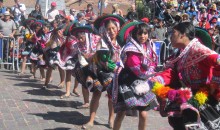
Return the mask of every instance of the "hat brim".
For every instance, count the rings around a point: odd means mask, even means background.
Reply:
[[[117,41],[118,40],[120,46],[123,47],[125,44],[127,37],[128,39],[128,34],[130,34],[130,33],[134,28],[136,25],[143,23],[144,22],[129,22],[125,24],[124,24],[120,31],[119,32],[118,37]]]
[[[25,25],[29,23],[31,21],[35,22],[37,20],[34,18],[27,18],[29,19],[25,19],[24,23]]]
[[[199,27],[196,27],[195,30],[195,37],[199,39],[200,42],[202,42],[202,44],[211,49],[212,49],[212,39],[208,32],[206,32],[208,31],[204,29]]]
[[[118,15],[109,14],[107,15],[101,16],[97,18],[94,22],[94,26],[98,31],[100,26],[101,28],[101,25],[100,25],[104,19],[109,18],[110,17],[115,18],[120,22],[120,26],[122,26],[125,22],[124,18]]]
[[[74,24],[73,24],[70,31],[71,35],[72,35],[76,36],[77,32],[84,32],[93,33],[94,32],[92,28],[88,26],[76,27],[75,26]]]

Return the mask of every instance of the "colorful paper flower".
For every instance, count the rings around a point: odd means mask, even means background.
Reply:
[[[199,105],[201,105],[206,104],[204,103],[208,100],[208,96],[205,92],[201,91],[199,92],[197,92],[194,97],[194,99],[198,101]]]
[[[173,89],[169,88],[171,87],[165,86],[167,87],[161,87],[157,92],[157,96],[163,99],[168,97],[168,92]]]
[[[153,88],[152,87],[152,92],[156,94],[157,95],[159,89],[163,87],[164,87],[164,85],[158,82],[155,82]]]

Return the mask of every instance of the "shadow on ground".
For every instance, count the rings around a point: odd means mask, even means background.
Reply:
[[[37,89],[34,89],[22,91],[23,92],[24,92],[31,95],[44,96],[60,96],[64,94],[66,92],[64,92],[60,90],[52,89],[48,90],[47,88],[47,90],[41,89],[42,87],[42,85],[36,84],[34,84]],[[23,82],[22,84],[17,85],[19,86],[22,86]]]
[[[86,124],[89,120],[89,116],[85,116],[82,114],[76,111],[61,111],[59,112],[55,112],[39,113],[35,113],[31,115],[33,115],[41,117],[45,120],[54,120],[55,122],[71,124],[81,126],[84,124]],[[106,127],[108,127],[108,125],[107,124],[103,124],[96,121],[95,120],[94,125],[102,125]]]
[[[60,128],[48,129],[43,129],[46,130],[71,130],[71,128],[66,128],[60,127]]]
[[[82,105],[82,103],[78,101],[73,101],[59,100],[46,100],[32,99],[26,99],[22,101],[26,101],[38,103],[49,105],[51,105],[55,107],[69,107],[76,108],[78,106]]]
[[[58,112],[54,112],[40,113],[35,113],[31,115],[35,115],[41,117],[45,120],[53,120],[57,122],[70,124],[77,125],[82,125],[88,122],[89,118],[89,116],[85,116],[77,111],[62,111]]]

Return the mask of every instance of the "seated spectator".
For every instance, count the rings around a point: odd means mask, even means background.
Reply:
[[[191,21],[194,26],[198,26],[199,24],[198,20],[197,20],[195,15],[193,15]]]
[[[183,13],[185,13],[184,4],[185,3],[182,3],[179,5],[178,12]]]
[[[201,21],[202,16],[203,17],[207,17],[208,14],[206,10],[208,8],[203,5],[201,5],[200,7],[199,5],[198,17],[198,21]]]
[[[182,14],[182,22],[189,22],[190,21],[189,16],[187,13],[183,13],[185,14]]]
[[[214,28],[214,30],[217,25],[217,17],[211,17],[213,18],[209,20],[210,26],[210,28]]]
[[[189,15],[189,19],[191,20],[194,14],[195,15],[197,19],[197,12],[195,11],[195,7],[193,6],[191,6],[189,11],[185,12]]]
[[[217,11],[216,4],[213,4],[210,9],[207,16],[207,20],[211,20],[213,16],[214,17],[217,17]]]
[[[207,18],[205,17],[203,17],[199,23],[199,27],[203,28],[207,30],[211,27],[210,26],[209,22],[207,22]]]

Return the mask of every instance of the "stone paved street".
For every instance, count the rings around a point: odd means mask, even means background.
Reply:
[[[40,89],[43,83],[37,80],[33,80],[29,79],[30,75],[28,74],[24,76],[20,77],[15,73],[11,71],[5,70],[0,70],[0,130],[70,130],[81,130],[81,125],[87,122],[89,118],[89,109],[76,109],[76,106],[81,105],[83,101],[82,96],[78,97],[72,96],[67,99],[60,99],[60,95],[64,94],[65,89],[57,89],[56,86],[59,82],[59,75],[58,71],[53,71],[53,81],[49,90],[42,90]],[[100,105],[93,130],[108,130],[109,128],[107,127],[108,117],[107,98],[104,92],[100,101]],[[148,125],[147,130],[171,130],[166,118],[162,118],[157,112],[153,110],[149,112],[148,121]],[[122,126],[121,130],[137,130],[138,118],[136,117],[125,117]],[[81,94],[81,86],[79,86],[79,91]],[[39,77],[39,73],[37,76]]]

